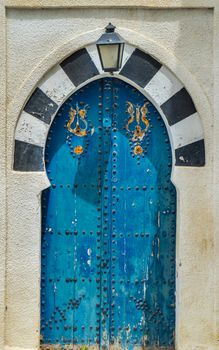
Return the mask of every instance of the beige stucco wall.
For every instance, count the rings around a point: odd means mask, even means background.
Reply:
[[[1,68],[0,101],[2,107],[0,117],[1,136],[0,147],[2,156],[0,160],[1,181],[0,192],[1,197],[0,216],[1,229],[0,248],[0,301],[0,334],[2,347],[37,349],[39,342],[39,291],[40,267],[40,193],[49,183],[44,173],[21,173],[12,171],[12,164],[14,132],[19,113],[25,102],[44,73],[55,64],[73,51],[82,46],[96,40],[96,29],[102,29],[109,20],[121,29],[127,40],[146,51],[159,55],[161,62],[167,65],[178,77],[190,92],[202,119],[205,134],[207,162],[205,168],[174,168],[172,177],[178,191],[177,240],[177,348],[181,350],[200,349],[214,349],[218,348],[219,284],[218,256],[219,200],[219,154],[218,150],[219,126],[219,37],[219,1],[198,0],[154,1],[128,1],[70,1],[54,0],[46,1],[0,0],[0,14],[1,18],[0,29],[2,53],[0,57]],[[8,109],[7,118],[4,112],[6,104]],[[5,100],[5,90],[8,96]]]

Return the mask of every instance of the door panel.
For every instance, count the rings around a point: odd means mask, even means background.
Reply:
[[[42,197],[42,261],[41,284],[41,330],[43,347],[54,346],[59,348],[68,346],[81,348],[92,347],[132,349],[140,347],[169,348],[174,346],[175,312],[175,238],[176,216],[176,191],[170,180],[172,160],[170,143],[164,122],[155,107],[137,90],[127,83],[114,78],[105,78],[93,82],[80,89],[67,100],[58,113],[49,132],[45,153],[47,173],[52,186],[44,191]]]

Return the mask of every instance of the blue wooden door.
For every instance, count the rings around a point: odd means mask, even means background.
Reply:
[[[41,338],[43,347],[72,348],[86,349],[90,347],[131,349],[143,347],[154,348],[172,348],[174,344],[175,314],[175,239],[176,217],[176,191],[170,179],[172,163],[171,148],[165,124],[155,107],[139,91],[123,81],[113,78],[103,78],[90,83],[73,94],[64,104],[58,113],[49,132],[45,153],[46,169],[51,185],[42,195],[42,260],[41,283]]]

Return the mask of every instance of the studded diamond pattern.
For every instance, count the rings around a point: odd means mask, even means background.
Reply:
[[[172,158],[170,144],[165,125],[157,110],[140,92],[123,81],[111,77],[92,82],[79,90],[68,99],[58,112],[49,131],[45,154],[47,173],[52,186],[42,193],[42,261],[41,284],[41,325],[42,347],[85,349],[89,347],[105,349],[169,348],[174,347],[175,311],[175,242],[176,220],[176,191],[170,179],[172,166]],[[133,140],[125,127],[130,116],[127,112],[127,101],[131,101],[133,105],[141,107],[147,102],[147,117],[149,124],[148,130],[140,141]],[[82,108],[87,105],[87,134],[83,138],[73,134],[67,128],[70,109],[75,107],[77,103]],[[141,147],[142,152],[134,152],[136,147]]]

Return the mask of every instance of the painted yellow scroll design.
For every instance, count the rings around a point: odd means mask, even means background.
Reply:
[[[127,104],[128,106],[127,111],[130,116],[126,125],[125,128],[131,135],[132,136],[131,140],[135,143],[134,152],[135,155],[139,155],[143,153],[143,149],[140,144],[142,141],[149,127],[149,121],[147,118],[148,108],[147,106],[149,102],[145,102],[143,106],[141,108],[139,105],[135,106],[135,105],[128,101],[127,100]],[[134,122],[135,124],[134,130],[130,130],[130,127]],[[140,125],[144,125],[143,127]]]
[[[87,104],[83,109],[79,109],[78,104],[76,104],[76,108],[75,109],[71,107],[69,113],[70,118],[68,123],[67,124],[68,131],[79,137],[83,137],[87,135],[87,130],[88,124],[86,120],[87,108]],[[74,128],[71,127],[75,120],[76,117],[76,124]],[[81,124],[83,124],[83,127],[81,127]]]
[[[127,131],[133,134],[132,141],[142,141],[147,131],[149,126],[149,122],[146,116],[148,110],[147,106],[148,102],[145,102],[143,106],[141,108],[138,106],[135,107],[131,102],[127,101],[128,106],[127,111],[129,113],[130,117],[125,127]],[[136,121],[135,131],[132,131],[128,128],[135,122],[133,121]],[[146,126],[142,129],[140,125],[140,120]]]

